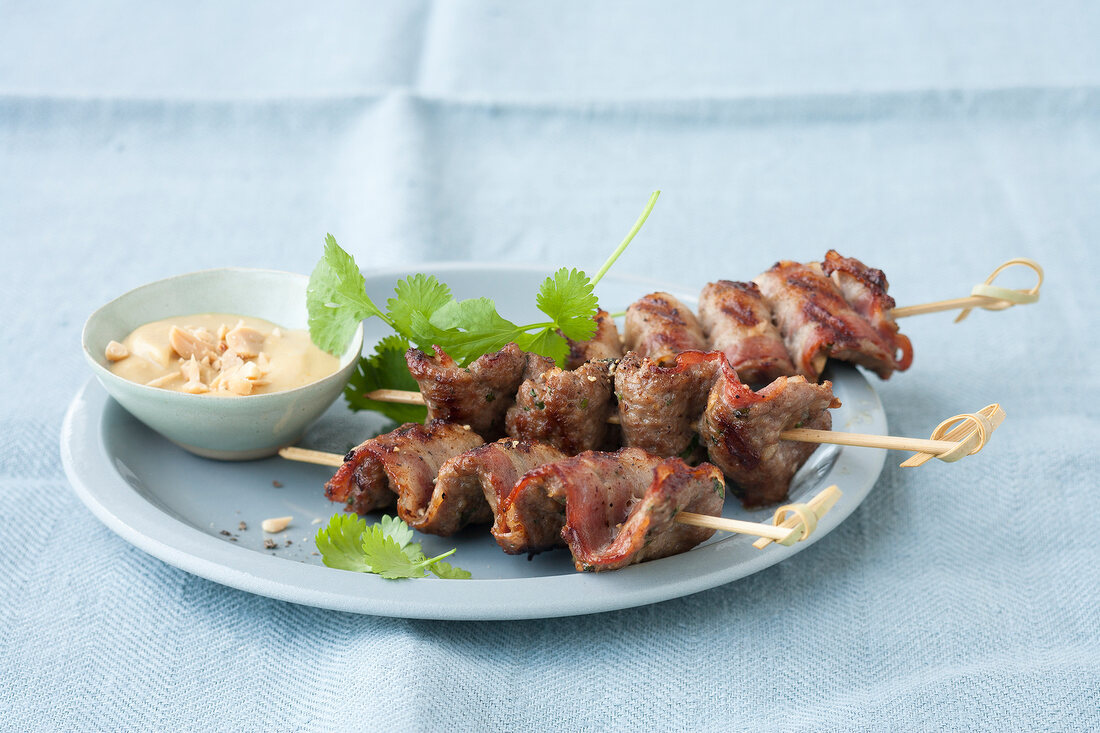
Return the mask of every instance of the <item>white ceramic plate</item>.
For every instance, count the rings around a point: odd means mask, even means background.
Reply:
[[[323,567],[312,543],[318,524],[343,508],[324,499],[321,488],[332,470],[275,458],[243,463],[222,463],[192,456],[134,420],[91,378],[73,399],[62,428],[61,453],[67,476],[81,499],[105,525],[139,548],[186,571],[232,587],[283,600],[337,610],[404,617],[464,620],[522,619],[582,614],[626,608],[675,598],[733,581],[782,561],[832,531],[859,505],[878,479],[886,455],[877,449],[821,446],[794,479],[792,500],[803,500],[830,483],[838,483],[844,495],[807,542],[756,550],[748,537],[722,534],[686,553],[606,573],[577,573],[566,550],[544,553],[531,559],[503,554],[484,528],[471,528],[452,538],[421,537],[429,556],[457,546],[452,562],[473,572],[474,580],[393,580]],[[548,269],[507,266],[424,265],[415,270],[438,275],[460,298],[494,294],[500,311],[517,322],[536,317],[533,295]],[[858,370],[840,364],[827,373],[843,406],[833,413],[834,429],[886,435],[886,418],[875,391]],[[306,433],[302,445],[341,453],[384,425],[382,419],[370,413],[352,414],[339,401]],[[693,290],[609,275],[597,286],[602,306],[618,311],[644,293],[662,288],[694,303]],[[381,272],[367,276],[367,289],[376,302],[383,303],[395,280],[412,271]],[[282,535],[266,536],[259,527],[264,518],[289,515],[296,519]],[[768,522],[770,511],[745,512],[731,496],[725,507],[725,516]],[[367,322],[366,344],[385,334],[378,323]],[[278,549],[264,549],[265,538],[277,540]]]

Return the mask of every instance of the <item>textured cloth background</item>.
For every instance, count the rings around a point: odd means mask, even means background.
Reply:
[[[5,376],[0,382],[0,730],[575,730],[1086,729],[1100,727],[1100,566],[1096,315],[1100,256],[1100,12],[1089,3],[924,3],[907,8],[867,2],[427,3],[148,3],[0,2],[0,335]],[[865,504],[835,532],[786,563],[731,585],[654,606],[593,616],[517,623],[442,623],[346,615],[267,600],[192,577],[133,549],[98,523],[73,495],[58,464],[58,431],[68,400],[89,374],[79,355],[79,327],[99,304],[148,280],[213,266],[246,265],[309,272],[329,230],[367,267],[456,258],[594,267],[620,238],[654,187],[665,191],[654,214],[617,269],[699,286],[716,276],[749,278],[779,258],[810,259],[833,247],[885,269],[900,304],[964,295],[1004,258],[1027,255],[1043,262],[1049,279],[1040,304],[952,323],[946,314],[907,320],[917,357],[912,370],[878,386],[894,434],[925,436],[942,417],[999,400],[1009,417],[981,456],[902,472],[896,453]]]

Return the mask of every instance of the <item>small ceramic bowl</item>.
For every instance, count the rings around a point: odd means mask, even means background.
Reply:
[[[292,443],[337,399],[354,369],[362,348],[363,330],[361,323],[348,349],[341,356],[339,370],[314,383],[286,391],[240,397],[214,397],[176,392],[135,383],[117,376],[108,369],[104,350],[111,340],[121,341],[139,325],[166,318],[206,312],[237,314],[265,319],[290,330],[307,328],[306,290],[309,278],[299,274],[259,269],[225,268],[185,274],[138,287],[103,306],[89,317],[82,332],[83,353],[101,384],[112,397],[141,422],[192,453],[221,460],[248,460],[267,456]]]

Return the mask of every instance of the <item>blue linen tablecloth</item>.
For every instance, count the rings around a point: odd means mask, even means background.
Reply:
[[[263,3],[9,2],[0,2],[0,318],[4,326],[0,476],[0,730],[577,730],[1094,729],[1100,727],[1100,515],[1095,321],[1100,303],[1100,11],[1088,3],[738,3]],[[71,492],[58,463],[58,430],[69,398],[89,375],[77,348],[82,320],[101,303],[141,283],[177,273],[227,264],[309,272],[329,231],[367,267],[453,259],[596,266],[656,187],[665,191],[654,215],[617,269],[697,286],[716,276],[748,278],[780,258],[811,259],[833,247],[885,269],[900,304],[964,295],[999,262],[1017,255],[1042,261],[1049,277],[1040,304],[952,323],[945,313],[904,322],[917,351],[913,370],[877,385],[894,434],[924,436],[942,417],[999,400],[1009,417],[981,456],[904,471],[892,453],[876,490],[842,527],[789,561],[737,583],[649,607],[585,617],[509,623],[443,623],[339,614],[253,596],[188,575],[131,547],[96,521]]]

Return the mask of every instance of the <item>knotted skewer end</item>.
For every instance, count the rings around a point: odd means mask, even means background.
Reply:
[[[808,539],[816,528],[818,522],[836,503],[843,494],[836,485],[831,485],[821,491],[807,502],[784,505],[776,509],[773,518],[773,526],[789,530],[784,538],[775,540],[765,537],[754,542],[753,546],[760,550],[775,541],[786,546]]]
[[[966,456],[975,454],[982,450],[994,431],[1005,420],[1005,413],[998,403],[994,403],[975,413],[971,413],[956,415],[940,423],[932,433],[931,439],[953,442],[955,447],[939,453],[918,452],[899,465],[902,467],[918,467],[935,457],[945,462],[955,462]]]

